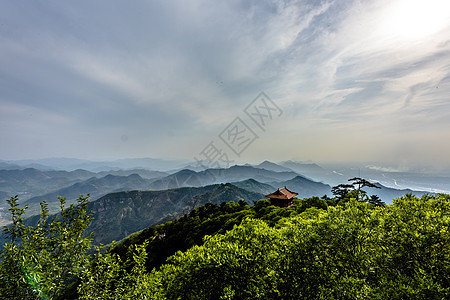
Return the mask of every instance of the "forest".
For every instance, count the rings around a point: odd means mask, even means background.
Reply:
[[[450,295],[450,196],[444,194],[417,196],[407,194],[389,204],[365,196],[362,190],[341,186],[335,189],[335,197],[294,199],[294,205],[284,208],[273,206],[269,200],[258,200],[251,207],[245,201],[203,205],[175,220],[137,232],[121,241],[101,247],[92,247],[92,236],[84,233],[92,217],[87,210],[89,197],[80,196],[75,204],[66,207],[64,198],[60,198],[61,211],[59,215],[50,216],[45,201],[41,205],[41,218],[36,226],[23,225],[26,207],[19,207],[17,196],[8,200],[13,225],[4,228],[9,240],[1,251],[0,274],[0,294],[3,299],[326,299],[448,299]]]

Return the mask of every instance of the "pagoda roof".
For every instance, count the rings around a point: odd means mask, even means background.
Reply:
[[[298,195],[298,193],[292,192],[285,187],[283,188],[278,190],[270,194],[264,196],[271,199],[284,199],[289,200]]]

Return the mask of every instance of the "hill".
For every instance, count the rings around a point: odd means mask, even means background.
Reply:
[[[189,212],[196,207],[209,203],[218,204],[231,201],[237,202],[242,201],[249,203],[263,198],[263,195],[256,193],[247,191],[230,184],[217,184],[201,187],[187,187],[157,191],[131,191],[112,193],[104,196],[97,200],[90,203],[88,209],[93,211],[93,220],[87,231],[95,233],[95,243],[100,243],[107,244],[114,240],[120,240],[132,233],[167,221],[173,220]]]

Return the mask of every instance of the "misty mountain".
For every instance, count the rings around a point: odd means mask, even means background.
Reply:
[[[163,190],[181,187],[198,187],[210,184],[215,183],[212,177],[204,174],[200,172],[196,172],[188,169],[184,169],[175,173],[154,181],[151,184],[149,189],[156,190]]]
[[[126,170],[117,170],[103,171],[96,173],[98,177],[102,177],[108,175],[108,174],[118,176],[128,176],[133,174],[137,174],[143,178],[147,179],[151,179],[160,178],[170,175],[166,172],[156,171],[145,169],[128,169]]]
[[[28,168],[35,168],[41,170],[49,170],[49,168],[48,167],[36,164],[32,164],[23,166],[17,164],[6,162],[8,161],[1,161],[0,159],[0,170],[20,170]]]
[[[283,166],[280,165],[266,160],[266,161],[254,166],[256,168],[268,170],[276,172],[291,172],[294,170],[290,168]]]
[[[327,170],[323,168],[315,163],[305,163],[288,160],[283,162],[278,165],[280,165],[295,171],[300,172],[323,172]]]
[[[31,210],[35,206],[39,207],[39,203],[46,199],[49,204],[49,208],[53,208],[58,209],[59,201],[57,197],[60,196],[67,198],[67,203],[70,204],[80,195],[87,195],[88,193],[91,195],[91,199],[95,199],[109,193],[118,191],[133,190],[146,189],[152,181],[143,178],[137,174],[133,174],[128,176],[121,176],[109,175],[99,178],[93,177],[81,182],[78,182],[72,185],[41,196],[34,197],[25,201],[24,204],[28,204]]]
[[[69,204],[73,201],[81,194],[85,195],[91,193],[91,199],[95,199],[108,193],[116,191],[143,189],[148,189],[151,182],[160,177],[167,176],[165,172],[145,170],[146,169],[123,170],[95,173],[88,171],[79,169],[72,171],[45,171],[30,168],[21,170],[0,170],[0,192],[1,199],[0,207],[6,207],[7,203],[3,201],[18,194],[20,203],[29,205],[28,214],[35,214],[39,213],[40,207],[39,203],[46,199],[51,213],[57,211],[59,207],[59,203],[57,196],[66,197]]]
[[[57,170],[71,170],[82,169],[80,168],[76,167],[85,163],[89,163],[91,161],[73,158],[45,158],[43,159],[29,159],[19,160],[5,161],[8,163],[14,164],[23,167],[28,168],[33,167],[37,169],[48,170],[48,169]]]
[[[112,161],[100,162],[94,162],[90,164],[88,169],[99,171],[107,171],[111,169],[131,169],[142,168],[152,170],[164,171],[168,171],[174,169],[179,168],[185,164],[185,162],[181,160],[170,160],[150,158],[130,158],[126,159],[121,159]]]
[[[44,171],[31,168],[16,170],[0,170],[0,189],[10,195],[9,197],[16,195],[20,196],[21,201],[28,199],[34,196],[41,195],[61,188],[89,178],[96,175],[94,173],[83,170],[77,170],[69,172],[67,171]]]
[[[341,183],[349,178],[357,176],[354,173],[351,177],[347,177],[340,173],[335,171],[326,169],[314,163],[307,163],[297,162],[289,160],[284,162],[280,163],[281,166],[286,167],[300,174],[313,180],[329,184],[333,186]]]
[[[198,172],[186,169],[170,175],[155,181],[150,185],[150,189],[159,190],[190,186],[195,187],[218,183],[235,182],[252,178],[253,179],[264,183],[291,179],[298,175],[294,172],[291,171],[287,172],[276,172],[264,169],[261,169],[250,166],[233,166],[227,169],[209,169]]]
[[[271,193],[277,189],[271,185],[264,183],[262,183],[250,178],[250,179],[245,180],[237,182],[232,182],[231,184],[243,189],[254,192],[264,195]]]
[[[45,168],[60,170],[70,170],[83,169],[96,172],[125,169],[137,169],[135,168],[163,171],[169,170],[181,167],[184,164],[183,161],[148,158],[136,158],[122,159],[110,161],[94,161],[70,158],[45,158],[47,159],[25,160],[2,161],[9,164],[13,164],[21,166],[29,166],[35,164]]]

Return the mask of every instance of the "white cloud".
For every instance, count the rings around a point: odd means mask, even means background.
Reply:
[[[83,140],[81,133],[90,130],[88,139],[94,152],[125,156],[145,156],[145,150],[162,157],[168,152],[165,147],[172,147],[171,156],[192,157],[195,147],[214,138],[261,91],[265,91],[284,111],[283,117],[260,140],[258,145],[268,146],[266,140],[294,140],[294,148],[271,150],[282,161],[284,155],[329,160],[355,156],[386,158],[396,149],[409,150],[399,145],[403,142],[431,135],[434,142],[448,138],[448,95],[450,91],[450,44],[447,36],[450,20],[446,2],[431,0],[432,8],[423,1],[386,0],[372,1],[235,1],[216,2],[200,1],[115,3],[78,1],[73,3],[49,2],[24,6],[9,2],[5,4],[0,16],[4,21],[0,28],[0,86],[2,97],[0,104],[10,110],[14,102],[15,116],[25,107],[47,117],[25,121],[20,127],[23,133],[28,128],[42,138],[68,140],[71,135]],[[113,145],[123,133],[133,138],[119,149]],[[420,18],[431,27],[415,27],[414,18]],[[426,150],[412,153],[411,158],[426,155]],[[54,137],[48,137],[47,132],[54,125],[62,130],[52,130]],[[350,145],[355,137],[362,141],[357,148]],[[339,144],[337,151],[327,150],[330,144]],[[404,4],[411,4],[411,10],[401,9]],[[40,156],[47,156],[43,145]],[[450,146],[443,143],[442,152]],[[175,147],[176,141],[186,146]],[[151,144],[156,138],[158,146]],[[13,140],[13,130],[8,137]]]

